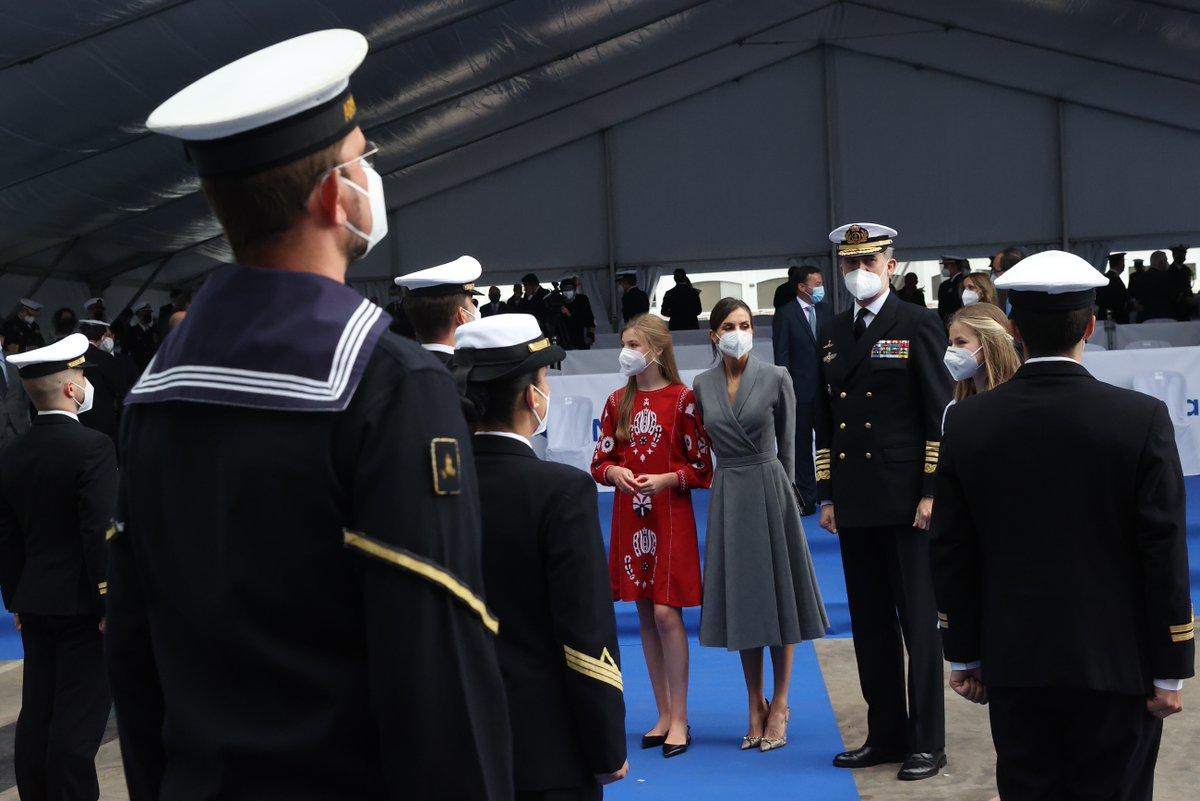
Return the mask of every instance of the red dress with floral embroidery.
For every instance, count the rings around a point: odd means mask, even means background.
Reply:
[[[702,587],[696,525],[691,498],[691,489],[710,487],[713,476],[713,463],[707,435],[698,415],[692,391],[683,385],[672,385],[650,392],[638,391],[632,408],[629,443],[616,440],[618,410],[625,388],[610,394],[602,413],[600,438],[592,462],[592,476],[600,483],[611,484],[605,475],[611,466],[627,467],[636,475],[674,473],[679,476],[679,489],[665,490],[652,497],[615,492],[610,551],[610,572],[614,600],[632,601],[643,600],[679,608],[701,605]]]

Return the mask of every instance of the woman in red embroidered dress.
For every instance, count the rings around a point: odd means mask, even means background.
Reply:
[[[702,589],[696,526],[690,490],[711,486],[713,466],[706,434],[696,410],[692,391],[682,383],[676,365],[670,332],[662,318],[641,314],[628,322],[622,334],[621,373],[629,378],[628,385],[609,396],[601,417],[601,433],[591,468],[595,480],[616,487],[611,538],[610,568],[614,600],[636,601],[645,656],[660,719],[642,741],[642,748],[662,747],[665,758],[684,753],[690,743],[687,714],[688,644],[681,609],[701,605]]]

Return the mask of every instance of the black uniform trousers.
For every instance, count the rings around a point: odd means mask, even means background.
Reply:
[[[838,529],[860,685],[868,708],[868,744],[886,751],[926,753],[945,749],[945,734],[942,660],[931,571],[928,533],[909,526]],[[905,644],[909,655],[906,704]]]
[[[1078,689],[1042,687],[1038,688],[989,688],[989,707],[992,733],[997,755],[996,779],[1003,801],[1139,801],[1152,799],[1154,771],[1162,732],[1162,721],[1146,712],[1146,697]]]
[[[795,420],[795,485],[805,503],[810,509],[815,508],[817,499],[817,490],[815,472],[813,446],[814,412],[813,403],[796,402]]]
[[[22,801],[75,801],[95,801],[100,796],[94,761],[107,725],[111,704],[104,663],[102,638],[97,617],[20,614],[24,655],[22,706],[16,727],[14,755],[16,779]]]
[[[603,797],[603,787],[597,783],[586,787],[529,791],[517,791],[514,801],[601,801]]]

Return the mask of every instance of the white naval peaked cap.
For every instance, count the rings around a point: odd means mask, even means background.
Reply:
[[[1072,253],[1056,250],[1048,250],[1026,257],[996,279],[995,284],[998,289],[1008,290],[1014,309],[1020,308],[1038,311],[1066,311],[1088,307],[1094,303],[1095,289],[1108,284],[1108,278],[1086,261]]]
[[[87,300],[83,303],[83,307],[85,310],[89,310],[96,305],[103,303],[103,299],[99,297],[94,297]]]
[[[43,308],[43,304],[34,300],[27,298],[21,298],[19,302],[21,306],[22,306],[34,311],[38,311]]]
[[[458,326],[455,335],[455,356],[460,368],[466,372],[468,381],[482,382],[494,380],[519,372],[526,372],[563,361],[566,352],[547,338],[535,317],[527,314],[502,314],[480,319]]]
[[[294,161],[340,140],[356,127],[357,106],[349,88],[349,79],[367,55],[368,43],[361,33],[346,29],[330,29],[305,34],[261,49],[224,66],[185,87],[155,109],[145,122],[149,130],[183,139],[201,177],[238,177]]]
[[[60,372],[70,368],[82,367],[86,361],[84,356],[90,344],[86,336],[80,333],[73,333],[50,345],[18,354],[13,354],[6,357],[7,361],[18,368],[20,377],[24,379],[36,378]]]
[[[139,312],[144,309],[148,309],[152,311],[153,307],[151,303],[147,301],[144,301],[133,308],[134,313]]]
[[[411,295],[419,297],[439,296],[453,294],[481,294],[475,290],[475,282],[482,274],[482,267],[478,260],[468,255],[463,255],[454,261],[406,274],[393,279],[396,285],[406,287]]]
[[[839,227],[829,233],[829,241],[837,246],[838,256],[858,256],[880,252],[893,245],[893,240],[899,234],[895,229],[876,223],[863,222],[847,224]]]

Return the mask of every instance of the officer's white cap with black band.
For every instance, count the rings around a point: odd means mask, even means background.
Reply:
[[[1090,308],[1095,302],[1095,289],[1109,283],[1108,278],[1082,258],[1064,251],[1048,250],[1025,258],[1003,273],[995,282],[996,288],[1006,290],[1014,311],[1059,312]]]
[[[868,255],[884,251],[893,245],[898,232],[893,228],[875,223],[863,222],[840,226],[829,233],[829,241],[836,246],[838,256],[846,257]]]
[[[193,82],[160,105],[145,122],[148,129],[184,140],[186,150],[201,178],[232,178],[243,177],[298,160],[341,140],[358,125],[356,101],[350,91],[349,78],[366,57],[369,42],[358,32],[345,29],[330,29],[302,35],[249,54]]]
[[[83,303],[83,308],[90,311],[95,306],[103,304],[103,299],[99,297],[94,297],[87,300]]]
[[[407,288],[409,296],[418,297],[435,297],[455,294],[482,295],[475,288],[475,284],[482,272],[482,266],[478,260],[468,255],[464,255],[453,261],[400,276],[394,279],[395,285]]]
[[[33,311],[39,311],[43,308],[43,304],[34,300],[27,298],[22,298],[19,302],[21,306]]]
[[[562,361],[566,353],[561,347],[552,344],[542,331],[535,316],[524,314],[506,314],[492,316],[458,326],[455,336],[455,358],[461,372],[466,373],[466,380],[472,382],[486,382],[534,370]]]
[[[91,339],[101,336],[111,328],[109,323],[101,320],[88,319],[79,321],[78,326],[79,332],[87,336]]]
[[[86,336],[80,333],[73,333],[50,345],[21,353],[7,356],[6,360],[18,369],[21,379],[32,379],[54,374],[73,368],[82,368],[86,362],[85,354],[90,344]]]

